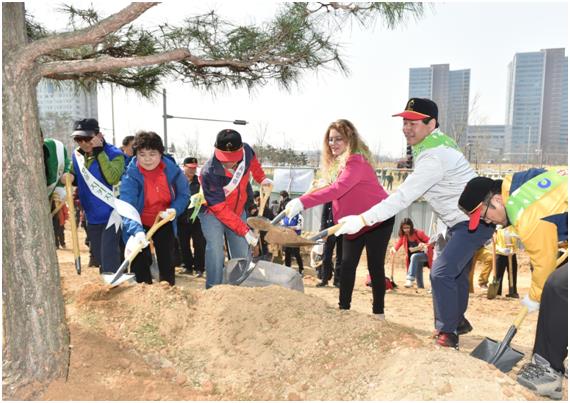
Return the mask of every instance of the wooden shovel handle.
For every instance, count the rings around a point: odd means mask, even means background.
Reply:
[[[271,194],[273,188],[272,184],[264,186],[260,186],[260,204],[258,212],[258,216],[262,216],[267,202]],[[266,190],[263,189],[266,188]]]
[[[69,216],[71,229],[72,239],[72,244],[74,256],[76,259],[80,257],[79,249],[79,245],[77,229],[77,224],[75,220],[75,207],[73,201],[71,178],[69,174],[65,178],[66,195],[69,212]]]
[[[314,241],[327,237],[333,234],[343,226],[343,224],[339,223],[320,232],[313,236],[309,238],[309,240]]]
[[[520,310],[515,319],[513,323],[513,326],[518,329],[526,316],[528,312],[528,308],[525,306],[523,306]]]

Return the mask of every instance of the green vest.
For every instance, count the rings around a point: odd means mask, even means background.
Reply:
[[[422,152],[423,152],[429,149],[438,147],[443,146],[455,149],[461,151],[460,149],[454,140],[442,132],[438,129],[436,129],[426,137],[419,143],[412,146],[412,153],[415,160]]]
[[[67,151],[62,143],[58,140],[48,138],[44,140],[44,146],[47,150],[45,164],[47,168],[46,173],[46,182],[48,193],[50,196],[58,183],[62,174],[69,171],[69,167],[70,161],[67,155]]]
[[[508,217],[512,225],[515,225],[526,209],[567,180],[566,176],[561,176],[555,171],[547,171],[537,176],[526,182],[512,193],[509,197],[505,206]]]

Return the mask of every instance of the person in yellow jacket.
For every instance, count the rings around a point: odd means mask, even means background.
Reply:
[[[559,252],[559,243],[568,241],[568,182],[566,173],[541,169],[532,169],[506,176],[502,181],[483,177],[476,177],[469,181],[459,199],[459,207],[470,216],[469,230],[475,230],[480,222],[493,223],[505,227],[510,226],[519,237],[530,258],[533,269],[529,293],[521,302],[531,312],[540,310],[539,314],[532,360],[523,367],[517,378],[519,383],[541,395],[560,399],[562,395],[563,362],[567,355],[568,335],[568,274],[567,264],[562,265],[557,271],[557,260]]]

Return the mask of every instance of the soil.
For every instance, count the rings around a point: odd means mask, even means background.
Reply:
[[[305,293],[278,287],[250,288],[221,285],[205,291],[203,278],[177,273],[175,288],[164,283],[149,285],[125,283],[111,289],[104,283],[95,268],[87,268],[88,252],[81,240],[83,271],[79,277],[75,272],[71,247],[58,251],[67,318],[71,333],[71,360],[68,379],[54,381],[45,389],[27,388],[14,398],[36,400],[541,400],[538,396],[517,384],[516,375],[522,364],[530,359],[537,319],[536,314],[527,316],[512,344],[526,356],[513,370],[506,374],[468,354],[487,336],[500,341],[520,308],[519,301],[499,296],[493,300],[486,299],[486,291],[475,286],[466,316],[475,329],[461,338],[459,351],[435,346],[432,338],[433,318],[431,296],[426,289],[405,288],[404,257],[396,257],[394,279],[399,287],[386,294],[386,322],[371,315],[371,289],[365,285],[366,258],[361,259],[350,312],[337,310],[338,289],[331,286],[320,288],[314,270],[307,268],[304,277]],[[525,296],[530,282],[528,259],[520,256],[518,293]],[[429,276],[426,271],[424,278],[429,290]],[[563,385],[567,399],[567,380]]]

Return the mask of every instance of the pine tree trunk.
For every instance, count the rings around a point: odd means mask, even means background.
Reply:
[[[21,52],[27,42],[24,15],[24,3],[2,3],[3,55],[3,78],[2,85],[3,107],[2,139],[3,163],[2,199],[3,251],[2,263],[3,335],[3,371],[4,399],[16,396],[19,388],[33,382],[44,384],[55,378],[66,377],[69,363],[69,332],[67,327],[53,232],[47,195],[36,99],[36,85],[39,79],[35,65],[22,61]]]

